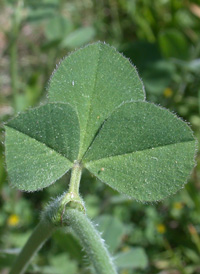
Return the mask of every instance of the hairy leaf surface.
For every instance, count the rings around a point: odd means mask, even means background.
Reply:
[[[103,121],[108,117],[115,108],[125,101],[140,100],[145,100],[143,85],[137,74],[136,70],[127,59],[126,59],[113,48],[103,43],[97,43],[88,46],[75,52],[62,61],[58,68],[52,76],[49,86],[49,100],[52,102],[66,102],[72,105],[76,110],[78,114],[80,122],[80,144],[79,159],[81,159],[90,144]]]
[[[86,167],[101,180],[122,193],[139,200],[146,201],[160,200],[169,195],[174,193],[183,186],[194,165],[195,141],[191,130],[186,123],[167,110],[146,102],[134,102],[124,104],[115,111],[105,122],[85,156],[84,161]]]
[[[21,114],[6,124],[6,157],[9,176],[12,184],[22,190],[32,191],[46,187],[57,180],[72,167],[75,160],[79,160],[87,169],[101,180],[120,192],[142,201],[151,201],[160,200],[182,188],[188,177],[194,165],[195,141],[191,130],[186,123],[170,112],[153,104],[145,102],[144,88],[135,68],[120,54],[114,48],[102,43],[96,43],[79,50],[68,56],[60,65],[53,75],[49,85],[49,99],[50,103],[40,107]]]
[[[58,103],[54,104],[51,103],[28,111],[19,115],[15,118],[7,123],[6,128],[6,136],[5,140],[6,152],[6,158],[8,173],[12,184],[21,190],[32,191],[43,188],[54,182],[67,172],[71,168],[73,164],[72,162],[77,158],[79,146],[79,138],[80,132],[78,119],[76,113],[70,105]]]

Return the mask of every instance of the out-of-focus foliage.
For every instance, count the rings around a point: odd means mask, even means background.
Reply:
[[[66,55],[71,51],[88,43],[101,40],[113,45],[134,63],[144,83],[148,100],[159,103],[171,109],[190,123],[198,139],[200,135],[200,19],[200,4],[198,0],[125,0],[82,0],[25,0],[1,0],[0,6],[0,121],[7,121],[13,114],[38,104],[41,100],[45,103],[47,81],[59,59]],[[200,157],[197,151],[197,165],[186,188],[167,200],[156,204],[143,204],[127,199],[102,184],[85,172],[81,184],[81,193],[86,202],[88,214],[99,227],[120,269],[120,274],[164,273],[169,274],[196,274],[200,272]],[[38,221],[41,210],[51,197],[55,197],[67,188],[68,174],[56,184],[41,192],[24,194],[10,187],[5,171],[3,145],[4,138],[3,127],[1,127],[0,142],[0,272],[7,273],[15,257]],[[75,236],[58,230],[33,260],[28,273],[63,273],[67,270],[69,274],[84,273],[93,273]]]

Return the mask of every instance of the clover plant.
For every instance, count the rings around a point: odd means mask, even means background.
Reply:
[[[86,251],[97,273],[118,273],[98,232],[87,218],[84,202],[79,193],[79,186],[83,169],[86,169],[104,183],[129,197],[139,201],[146,202],[159,201],[170,195],[175,193],[184,186],[195,163],[195,139],[189,126],[174,114],[163,108],[145,100],[145,93],[143,85],[134,66],[125,58],[113,48],[103,43],[99,42],[87,46],[71,54],[61,62],[49,81],[48,90],[48,103],[20,114],[6,123],[5,148],[8,175],[10,179],[11,185],[23,191],[37,191],[49,186],[71,170],[71,177],[68,191],[49,204],[43,214],[40,222],[25,246],[22,250],[10,273],[24,273],[29,261],[33,255],[56,228],[67,225],[73,229]]]

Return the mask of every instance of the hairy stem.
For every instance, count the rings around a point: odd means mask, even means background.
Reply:
[[[80,163],[77,161],[75,161],[74,165],[71,172],[71,177],[70,181],[69,188],[68,192],[61,198],[61,207],[60,207],[62,211],[61,218],[61,224],[62,222],[62,217],[64,213],[65,209],[65,208],[67,205],[81,210],[85,212],[85,208],[84,203],[82,199],[79,194],[79,189],[82,171],[82,167]]]
[[[64,216],[63,221],[72,228],[78,237],[88,256],[92,263],[97,274],[115,274],[117,273],[115,267],[109,254],[98,231],[96,230],[94,226],[89,220],[86,216],[86,215],[79,211],[75,209],[67,209]]]
[[[17,258],[11,270],[10,274],[23,274],[35,253],[40,249],[42,245],[51,235],[55,229],[64,225],[66,226],[70,226],[77,235],[88,256],[92,263],[97,274],[117,274],[116,269],[99,233],[83,212],[85,212],[84,204],[79,194],[79,187],[82,169],[82,168],[78,162],[76,162],[72,170],[69,192],[62,197],[55,200],[47,207],[42,216],[43,216],[41,221],[35,229]],[[59,212],[61,208],[62,212]],[[61,216],[61,222],[59,221]]]
[[[31,259],[35,254],[42,246],[46,240],[50,237],[53,232],[55,228],[55,227],[48,222],[46,220],[42,219],[35,229],[25,245],[21,251],[14,264],[10,272],[10,274],[23,274],[28,266],[30,262]]]
[[[73,168],[72,167],[72,172],[70,181],[69,192],[72,193],[76,194],[77,196],[79,193],[79,188],[81,176],[82,170],[82,168],[79,162],[77,162],[79,161],[75,162]]]

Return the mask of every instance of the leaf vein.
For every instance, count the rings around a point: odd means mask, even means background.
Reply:
[[[93,160],[86,162],[86,166],[88,163],[100,161],[102,160],[116,157],[116,158],[118,157],[130,155],[135,153],[140,152],[146,151],[154,149],[155,151],[157,148],[161,148],[164,147],[178,144],[185,143],[196,142],[193,140],[185,140],[187,141],[176,142],[178,143],[173,143],[162,145],[157,146],[153,147],[151,147],[144,149],[139,150],[126,153],[115,155],[105,157],[95,160]]]

